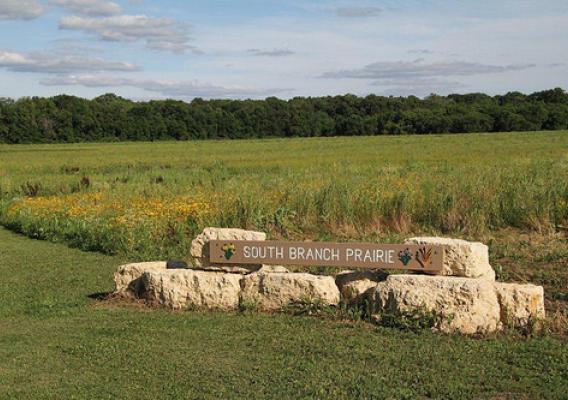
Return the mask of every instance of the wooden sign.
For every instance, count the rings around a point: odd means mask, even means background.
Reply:
[[[411,245],[389,244],[304,242],[250,241],[213,240],[209,242],[209,255],[211,263],[224,264],[265,264],[311,266],[331,266],[376,269],[391,269],[437,271],[442,268],[444,250],[443,246],[427,245]]]

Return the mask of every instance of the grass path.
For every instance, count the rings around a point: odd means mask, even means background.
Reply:
[[[192,398],[451,398],[565,398],[568,391],[568,349],[565,343],[549,338],[522,340],[506,337],[479,339],[440,336],[426,332],[418,334],[339,323],[306,317],[249,315],[214,313],[176,313],[104,306],[88,295],[112,290],[112,272],[121,259],[70,249],[61,245],[27,239],[0,228],[0,399],[39,398],[119,399]]]

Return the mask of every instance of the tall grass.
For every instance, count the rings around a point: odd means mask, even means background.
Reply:
[[[186,255],[191,237],[205,226],[229,226],[263,230],[276,238],[304,239],[371,240],[418,233],[447,234],[474,237],[487,232],[509,227],[544,232],[568,223],[568,132],[491,134],[418,137],[379,137],[163,143],[64,145],[0,146],[0,223],[31,236],[65,241],[79,247],[129,255],[140,258]],[[132,203],[167,204],[181,199],[200,199],[196,211],[174,216],[160,210],[130,220]],[[96,203],[97,193],[124,206],[107,213]],[[70,213],[73,198],[80,202],[85,213]]]

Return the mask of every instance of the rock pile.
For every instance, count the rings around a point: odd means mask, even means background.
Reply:
[[[246,305],[253,305],[257,310],[276,311],[290,303],[309,300],[317,300],[336,306],[342,301],[348,306],[366,304],[369,312],[379,317],[383,312],[400,313],[416,310],[432,311],[443,317],[437,328],[444,332],[469,334],[495,332],[506,327],[526,327],[545,316],[543,287],[533,285],[495,282],[495,272],[489,263],[488,248],[484,244],[455,239],[428,237],[407,239],[408,244],[445,245],[444,266],[438,275],[399,274],[390,275],[382,271],[345,271],[334,277],[290,272],[283,266],[252,265],[211,265],[208,261],[208,244],[210,240],[265,240],[265,233],[235,229],[207,228],[192,241],[191,252],[194,262],[191,269],[172,268],[165,262],[136,263],[120,266],[115,274],[116,294],[120,296],[145,299],[148,303],[175,309],[203,308],[225,310],[233,310]]]

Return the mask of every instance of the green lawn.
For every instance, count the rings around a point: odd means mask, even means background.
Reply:
[[[315,318],[280,315],[264,315],[151,311],[108,304],[92,298],[95,294],[112,290],[112,272],[122,260],[95,253],[86,253],[57,244],[27,239],[0,228],[0,389],[0,399],[26,398],[135,399],[180,398],[396,398],[502,398],[566,399],[568,391],[568,348],[565,343],[549,337],[524,340],[503,336],[481,339],[442,336],[426,332],[418,334],[360,324],[339,323]]]

